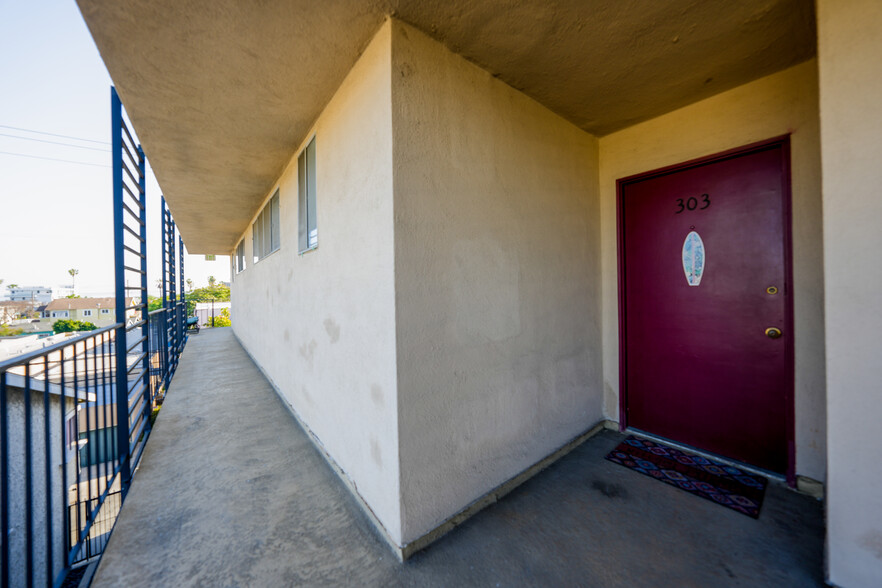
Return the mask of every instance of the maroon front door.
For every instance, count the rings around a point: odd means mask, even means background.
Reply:
[[[788,471],[792,397],[792,302],[789,281],[789,143],[784,139],[619,181],[623,405],[626,425],[777,472]]]

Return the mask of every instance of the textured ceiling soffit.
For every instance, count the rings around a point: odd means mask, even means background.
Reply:
[[[158,0],[77,0],[141,140],[191,253],[229,253],[309,129],[390,12],[590,133],[604,135],[795,64],[814,55],[814,14],[811,0],[660,0],[650,3],[640,0],[500,0],[396,1],[328,0],[319,5],[307,0],[260,4],[223,0],[213,2]]]

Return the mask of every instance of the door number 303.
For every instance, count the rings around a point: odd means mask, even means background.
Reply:
[[[699,198],[691,197],[686,199],[680,198],[676,199],[677,210],[674,214],[679,214],[687,210],[691,211],[707,209],[710,205],[711,201],[708,194],[702,194]]]

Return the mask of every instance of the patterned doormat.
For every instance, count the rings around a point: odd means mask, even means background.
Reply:
[[[608,460],[727,507],[754,518],[758,518],[767,482],[764,477],[749,473],[727,464],[718,462],[651,441],[633,436],[629,436],[605,457]]]

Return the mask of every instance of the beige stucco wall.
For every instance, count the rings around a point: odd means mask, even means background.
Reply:
[[[882,212],[882,68],[882,4],[877,0],[818,0],[817,5],[818,20],[823,189],[826,282],[828,461],[827,523],[829,578],[833,584],[846,587],[876,587],[882,585],[882,469],[879,465],[882,448],[878,433],[882,417],[882,362],[879,355],[882,336]]]
[[[355,485],[393,539],[399,530],[398,447],[393,253],[391,84],[390,77],[390,28],[386,24],[376,35],[314,125],[308,137],[291,137],[302,142],[298,153],[315,133],[317,157],[317,217],[319,248],[298,256],[297,221],[298,182],[296,154],[276,184],[280,191],[281,248],[253,265],[251,229],[244,234],[247,269],[234,277],[231,287],[235,333],[261,368]],[[276,186],[265,195],[268,201]]]
[[[602,419],[600,344],[600,231],[597,194],[597,140],[411,27],[394,22],[392,80],[394,147],[396,290],[402,510],[402,537],[406,543],[414,540],[497,485],[531,465]]]
[[[819,480],[825,479],[825,375],[820,152],[819,139],[817,61],[811,60],[804,63],[600,139],[600,184],[602,225],[603,293],[603,369],[605,393],[604,413],[614,420],[619,418],[619,368],[616,179],[679,163],[777,136],[791,133],[795,345],[795,404],[797,473]]]
[[[823,290],[817,64],[813,60],[598,140],[409,26],[394,20],[385,24],[313,127],[317,137],[319,249],[301,256],[297,255],[297,156],[280,176],[282,249],[256,264],[251,263],[251,231],[244,234],[248,269],[233,278],[234,329],[248,351],[353,482],[392,540],[402,545],[415,540],[488,491],[528,467],[605,417],[618,419],[618,354],[615,179],[781,135],[791,133],[793,201],[797,473],[822,480],[826,473]]]

